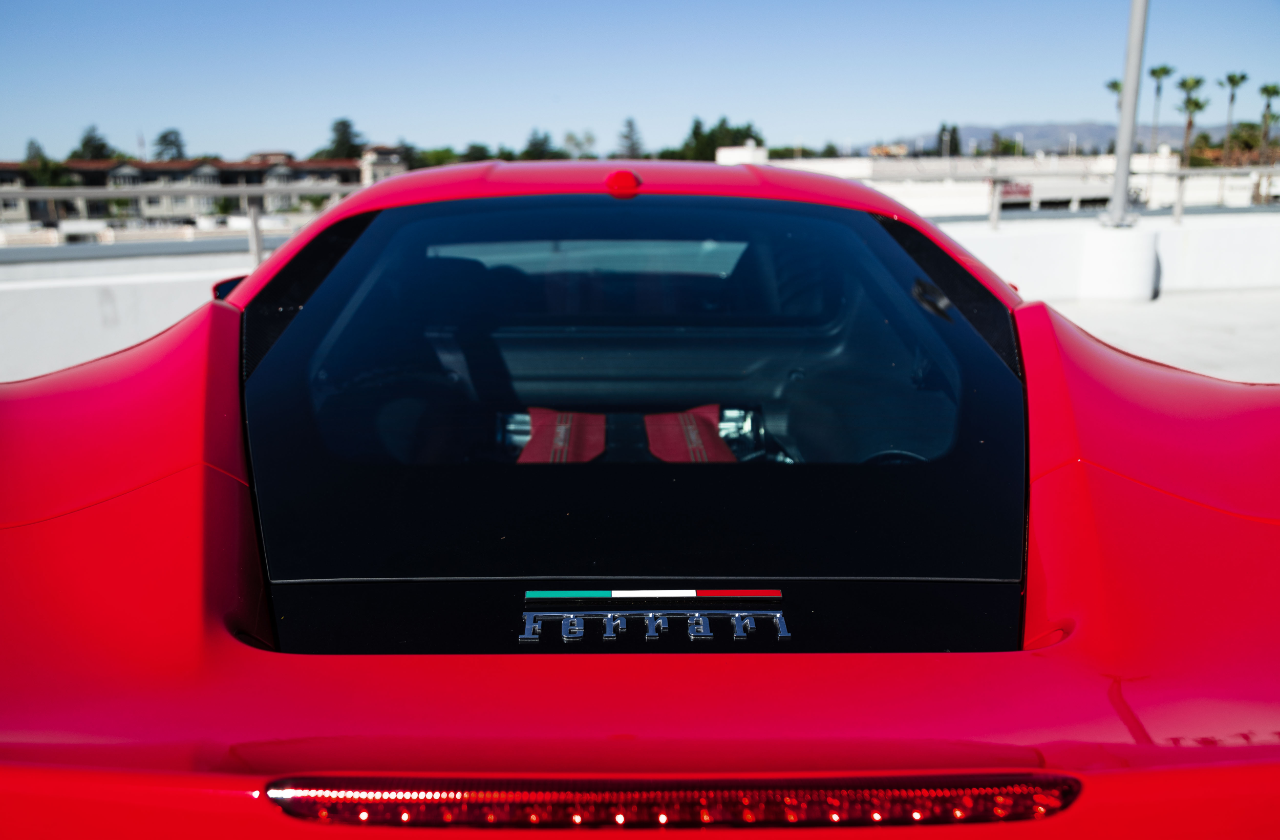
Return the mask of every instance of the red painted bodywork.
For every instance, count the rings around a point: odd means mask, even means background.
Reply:
[[[243,442],[238,367],[241,308],[311,235],[340,217],[374,208],[482,196],[601,191],[617,164],[485,164],[444,168],[388,180],[354,195],[282,247],[224,300],[211,302],[153,339],[104,359],[25,382],[0,385],[0,775],[0,836],[334,836],[357,830],[300,823],[251,793],[275,776],[318,771],[659,777],[1048,767],[1080,776],[1084,791],[1071,809],[1042,823],[911,828],[956,836],[1274,836],[1280,817],[1280,609],[1280,387],[1226,383],[1132,357],[1098,342],[1043,304],[1023,304],[1010,288],[932,226],[879,194],[846,182],[773,169],[634,162],[640,193],[713,194],[827,203],[894,215],[921,229],[964,263],[1015,312],[1027,377],[1031,481],[1025,651],[977,654],[462,656],[300,656],[263,651],[236,639],[269,635]]]

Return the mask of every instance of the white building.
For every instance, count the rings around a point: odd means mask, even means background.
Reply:
[[[407,162],[403,160],[403,149],[379,145],[366,148],[360,160],[361,183],[365,185],[373,184],[385,179],[408,171]]]
[[[768,160],[766,150],[753,146],[718,148],[716,161],[723,164],[756,163],[859,181],[896,199],[924,217],[984,215],[991,209],[991,178],[1001,182],[1001,203],[1004,208],[1080,210],[1092,206],[1103,207],[1109,199],[1116,166],[1115,155],[1088,156],[1045,154],[1017,156],[786,158]],[[1176,202],[1179,158],[1165,145],[1155,154],[1132,155],[1130,188],[1137,202],[1151,208],[1169,208]],[[1187,178],[1183,199],[1187,206],[1220,204],[1227,207],[1249,206],[1259,178],[1258,174]],[[1270,179],[1270,196],[1280,195],[1280,177]],[[1269,189],[1265,180],[1261,190]]]

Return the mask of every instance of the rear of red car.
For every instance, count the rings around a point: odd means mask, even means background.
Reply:
[[[28,806],[11,818],[28,833],[68,834],[117,826],[141,833],[332,833],[375,826],[445,830],[842,829],[902,825],[1063,834],[1102,829],[1261,831],[1272,820],[1280,725],[1264,590],[1275,583],[1276,491],[1244,492],[1261,466],[1280,464],[1275,390],[1219,383],[1123,357],[1013,293],[934,229],[882,197],[844,183],[762,169],[659,164],[466,166],[392,180],[348,200],[218,299],[155,339],[98,362],[0,389],[5,465],[0,546],[8,579],[1,785]],[[1230,427],[1235,449],[1179,438]],[[1194,579],[1187,573],[1211,555],[1220,574]],[[1190,807],[1226,792],[1241,807]]]

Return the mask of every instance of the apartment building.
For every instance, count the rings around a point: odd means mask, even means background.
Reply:
[[[366,150],[362,158],[296,160],[291,153],[275,151],[251,154],[241,161],[202,159],[167,161],[107,160],[68,160],[62,164],[70,184],[87,186],[164,187],[163,193],[139,199],[50,201],[22,199],[21,192],[35,183],[30,171],[21,163],[0,161],[0,222],[57,221],[73,218],[83,219],[120,217],[159,221],[181,222],[219,211],[215,197],[185,194],[183,186],[222,186],[267,185],[291,188],[288,194],[237,197],[236,207],[220,209],[245,212],[251,205],[272,213],[300,206],[305,197],[328,196],[335,185],[371,184],[408,169],[398,149],[377,145]]]

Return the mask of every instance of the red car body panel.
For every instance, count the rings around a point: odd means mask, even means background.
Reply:
[[[1280,387],[1222,382],[1131,357],[1092,338],[1042,303],[1029,305],[935,228],[882,196],[845,182],[765,168],[636,163],[642,193],[733,195],[826,203],[897,216],[921,229],[965,264],[1015,311],[1025,369],[1031,481],[1024,650],[1004,653],[577,656],[301,656],[260,650],[236,639],[270,634],[244,446],[239,369],[240,309],[315,232],[343,216],[379,207],[495,195],[603,191],[613,164],[475,165],[401,176],[358,193],[282,247],[223,301],[212,301],[157,337],[115,355],[37,379],[0,386],[0,640],[0,793],[0,835],[45,837],[126,832],[132,836],[327,836],[354,830],[295,821],[255,792],[272,778],[304,772],[403,772],[592,777],[753,776],[929,770],[1052,769],[1082,778],[1084,791],[1068,810],[1040,823],[915,828],[954,835],[1274,836],[1280,787],[1280,651],[1275,630],[1280,569]]]

